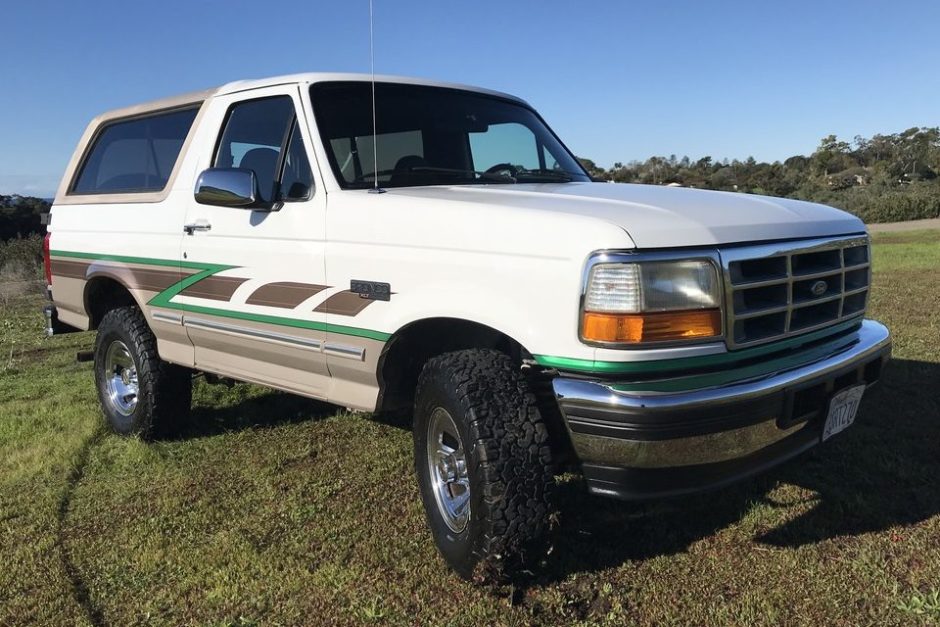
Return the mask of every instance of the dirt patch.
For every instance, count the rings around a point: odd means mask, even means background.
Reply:
[[[42,281],[35,265],[25,260],[19,259],[9,259],[0,265],[0,303],[6,303],[11,299],[20,297],[28,293],[36,293],[41,287]]]

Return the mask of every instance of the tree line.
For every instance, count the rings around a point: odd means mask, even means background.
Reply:
[[[745,160],[714,160],[710,155],[694,161],[688,157],[656,156],[641,162],[616,163],[609,169],[602,168],[590,159],[582,158],[581,162],[595,179],[623,183],[639,183],[659,185],[673,185],[802,199],[836,206],[857,215],[867,222],[899,221],[940,216],[940,127],[914,127],[899,133],[868,138],[856,136],[852,142],[841,141],[835,134],[825,137],[810,156],[799,155],[771,163],[756,161],[752,156]]]
[[[49,211],[50,206],[49,202],[43,199],[29,196],[14,195],[0,195],[0,241],[29,236],[30,235],[43,233],[45,229],[41,221],[41,215]]]

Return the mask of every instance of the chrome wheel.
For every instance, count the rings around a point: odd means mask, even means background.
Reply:
[[[123,416],[130,416],[137,406],[139,389],[136,365],[126,345],[121,340],[114,340],[107,349],[104,361],[104,377],[109,401],[112,407]]]
[[[432,413],[429,421],[427,443],[427,462],[433,491],[438,508],[449,529],[457,534],[466,528],[470,514],[470,486],[467,469],[465,450],[454,420],[445,409],[438,407]]]

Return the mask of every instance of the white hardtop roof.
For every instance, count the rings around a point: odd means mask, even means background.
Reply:
[[[334,81],[371,81],[371,75],[360,73],[301,73],[266,78],[234,81],[215,88],[173,96],[105,112],[95,119],[95,123],[142,114],[147,112],[176,107],[203,101],[217,95],[236,93],[249,90],[287,84],[307,85],[319,82]],[[447,88],[471,91],[513,100],[528,105],[524,100],[510,94],[467,85],[416,78],[390,75],[375,75],[376,82],[386,82]]]
[[[241,91],[284,84],[309,84],[330,81],[371,81],[372,75],[362,73],[330,73],[319,72],[315,73],[303,73],[259,79],[236,81],[223,85],[216,90],[217,94],[235,93]],[[375,77],[376,82],[386,82],[447,88],[478,92],[523,102],[521,98],[505,93],[469,85],[395,75],[377,75]]]

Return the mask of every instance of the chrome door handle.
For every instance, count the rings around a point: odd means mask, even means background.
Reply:
[[[211,230],[211,224],[204,221],[196,222],[184,225],[183,228],[184,233],[191,235],[197,231],[207,231]]]

